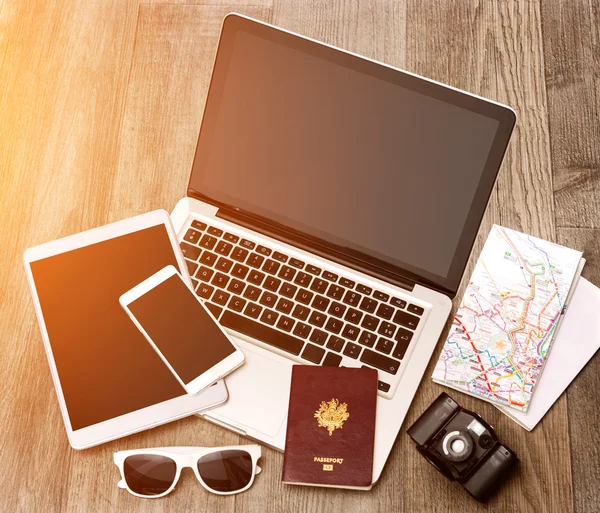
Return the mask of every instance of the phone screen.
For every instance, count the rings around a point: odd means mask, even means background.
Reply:
[[[235,348],[217,324],[178,275],[173,275],[128,305],[131,312],[183,382],[187,384],[234,352]]]

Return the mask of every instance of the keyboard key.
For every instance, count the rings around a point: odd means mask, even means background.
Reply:
[[[404,342],[408,345],[408,344],[411,340],[413,336],[413,332],[407,330],[403,328],[399,328],[397,334],[396,332],[395,340],[400,342],[400,341]]]
[[[360,330],[358,327],[346,324],[342,332],[341,336],[349,340],[354,341],[358,338]]]
[[[236,296],[233,296],[229,302],[228,307],[235,311],[241,312],[246,304],[246,300]]]
[[[238,263],[236,263],[233,268],[231,274],[236,277],[240,279],[244,279],[249,271],[249,268],[245,266]]]
[[[324,280],[319,278],[315,278],[317,279],[314,279],[310,287],[310,289],[318,293],[323,293],[327,290],[328,284],[329,283]]]
[[[211,286],[205,283],[201,283],[198,287],[196,291],[199,297],[200,297],[204,299],[209,299],[213,293],[215,289]]]
[[[310,314],[310,309],[304,306],[300,305],[296,305],[292,313],[292,316],[296,318],[301,320],[305,320],[307,319],[309,314]]]
[[[343,322],[337,319],[333,318],[329,318],[325,326],[326,330],[332,333],[337,334],[341,331],[343,324]]]
[[[297,322],[297,323],[293,331],[293,334],[301,338],[305,339],[307,338],[309,333],[310,333],[311,327],[308,325],[302,322]]]
[[[328,341],[326,347],[329,349],[336,351],[341,351],[345,343],[345,342],[342,338],[335,336],[331,336]]]
[[[343,287],[350,288],[350,289],[354,288],[355,284],[355,282],[346,278],[341,277],[339,282]]]
[[[376,315],[382,318],[387,319],[391,319],[392,316],[394,312],[394,308],[388,305],[384,304],[380,304],[379,308],[377,310]]]
[[[262,310],[261,306],[255,303],[248,303],[244,311],[244,314],[249,316],[250,317],[255,319],[258,318]]]
[[[273,254],[272,258],[275,260],[286,263],[288,259],[288,256],[280,252],[275,251]]]
[[[408,348],[410,341],[401,340],[397,342],[392,355],[395,358],[402,360]]]
[[[314,299],[311,306],[316,309],[320,310],[321,311],[325,311],[330,302],[331,301],[323,296],[317,295]]]
[[[180,247],[184,256],[189,259],[191,260],[195,260],[199,257],[201,253],[201,249],[196,246],[193,246],[184,242],[182,242],[181,244],[180,242]]]
[[[342,360],[342,357],[339,355],[331,352],[327,352],[327,355],[326,355],[324,360],[323,361],[322,366],[329,366],[338,367]]]
[[[292,301],[289,300],[284,298],[280,298],[276,306],[276,310],[288,314],[291,312],[294,305]]]
[[[222,237],[226,240],[234,244],[235,244],[239,241],[239,237],[233,234],[229,233],[224,233],[226,234]]]
[[[282,267],[278,274],[279,277],[288,281],[291,281],[294,277],[296,273],[296,270],[288,266],[282,266]]]
[[[344,355],[354,359],[357,359],[362,349],[359,345],[349,342],[344,349],[343,353]]]
[[[372,288],[369,287],[361,284],[359,284],[356,286],[356,290],[360,293],[366,295],[371,295],[372,291]]]
[[[195,244],[199,241],[202,234],[200,232],[190,228],[186,233],[184,237],[185,241],[190,243]]]
[[[359,308],[370,313],[374,312],[377,306],[377,301],[374,300],[367,297],[364,297],[361,303]]]
[[[216,273],[211,282],[211,284],[215,285],[221,288],[225,288],[227,285],[230,279],[230,277],[224,274],[220,273]]]
[[[304,267],[305,263],[295,258],[291,258],[289,262],[290,265],[299,269],[301,269]]]
[[[212,299],[212,301],[220,305],[226,305],[230,297],[230,294],[222,290],[217,290],[214,295]]]
[[[223,234],[223,230],[220,229],[212,226],[210,227],[209,227],[207,231],[212,235],[219,237]]]
[[[407,304],[407,302],[401,299],[394,297],[392,297],[391,302],[391,304],[399,308],[405,308]]]
[[[227,242],[221,240],[216,246],[215,248],[215,252],[219,254],[227,257],[233,248],[233,245]]]
[[[378,330],[378,333],[385,336],[390,338],[394,335],[396,328],[396,326],[386,321],[383,321],[380,326]]]
[[[367,347],[373,347],[377,338],[377,336],[372,333],[365,331],[363,331],[360,336],[359,341],[359,343]]]
[[[339,318],[341,318],[345,312],[346,308],[347,307],[341,304],[342,303],[333,302],[329,308],[328,311],[329,314]]]
[[[279,291],[279,294],[285,297],[289,298],[293,298],[297,290],[297,287],[289,283],[284,282]]]
[[[280,263],[276,261],[271,259],[267,259],[267,260],[263,266],[262,265],[262,270],[265,271],[270,274],[276,274],[281,265]]]
[[[329,335],[325,332],[321,330],[315,328],[312,332],[309,340],[319,345],[323,345],[327,339]]]
[[[261,245],[259,245],[256,249],[257,252],[263,255],[268,256],[272,253],[272,250],[271,249]]]
[[[233,264],[234,263],[230,260],[224,257],[220,257],[215,266],[215,268],[223,272],[228,273],[231,268]]]
[[[250,250],[254,249],[255,245],[255,243],[246,239],[242,239],[240,243],[240,245],[249,250]]]
[[[202,255],[199,260],[202,264],[209,266],[213,266],[217,259],[217,255],[214,254],[207,251],[205,251]]]
[[[343,299],[343,302],[352,306],[357,306],[359,303],[362,297],[361,295],[355,292],[351,291],[347,291]]]
[[[390,388],[390,385],[386,383],[379,380],[378,381],[378,390],[384,392],[388,392]]]
[[[236,261],[240,262],[244,262],[244,261],[249,253],[248,250],[245,249],[238,246],[234,248],[233,252],[231,254],[231,258]]]
[[[277,299],[276,295],[269,292],[265,291],[262,295],[259,302],[265,306],[272,307],[276,304]]]
[[[307,265],[306,267],[306,271],[312,274],[316,275],[320,275],[321,271],[321,269],[315,266],[311,265]]]
[[[338,275],[328,271],[324,271],[322,274],[322,277],[327,280],[335,282],[338,280]]]
[[[191,224],[191,227],[201,231],[203,231],[207,228],[207,224],[199,221],[197,220],[193,220]]]
[[[314,295],[313,293],[309,291],[301,288],[296,296],[296,301],[300,302],[300,303],[308,305],[312,299]]]
[[[419,317],[410,314],[403,311],[397,311],[394,317],[393,322],[409,328],[413,330],[416,329],[419,321]]]
[[[303,287],[308,287],[312,279],[313,278],[309,275],[303,272],[299,272],[296,277],[294,281],[294,283],[295,283]]]
[[[361,326],[365,328],[370,330],[375,331],[380,321],[376,318],[372,316],[366,314],[361,324]]]
[[[279,320],[277,324],[278,328],[283,330],[284,331],[291,331],[292,328],[295,322],[294,320],[288,317],[282,315]]]
[[[199,244],[202,247],[209,250],[212,250],[217,242],[217,239],[209,235],[205,234],[200,241]]]
[[[317,312],[313,311],[309,319],[309,323],[314,325],[318,327],[322,327],[324,324],[327,317],[326,315],[319,312]]]
[[[214,273],[214,270],[207,268],[209,267],[201,266],[199,270],[197,271],[196,276],[199,279],[205,282],[209,282],[212,277]]]
[[[373,351],[369,349],[365,349],[360,357],[360,361],[385,372],[395,375],[397,372],[400,365],[400,362],[397,361],[381,354]]]
[[[207,302],[206,301],[205,305],[207,309],[211,312],[216,319],[218,319],[220,314],[223,312],[223,308],[214,304]]]
[[[363,313],[355,309],[351,308],[349,308],[344,318],[347,321],[353,324],[358,324],[360,321],[363,315]]]
[[[265,343],[277,348],[295,355],[299,355],[304,345],[304,341],[293,336],[263,325],[233,312],[225,311],[220,322],[224,326],[244,334],[250,337],[258,339]]]
[[[190,276],[193,276],[196,271],[198,267],[198,264],[186,259],[185,258],[186,263]]]
[[[324,349],[309,343],[306,346],[302,353],[301,357],[316,364],[320,363],[325,353]]]
[[[261,321],[267,323],[265,324],[274,325],[279,315],[275,312],[269,309],[265,309],[262,314],[260,318]]]
[[[265,277],[265,274],[264,274],[259,271],[254,270],[249,273],[249,274],[247,278],[247,281],[251,283],[256,285],[260,285]]]
[[[244,297],[252,301],[257,301],[262,291],[258,288],[252,285],[248,285],[248,286],[243,294]]]
[[[375,349],[385,354],[387,354],[391,353],[394,343],[390,340],[380,337],[375,347]]]
[[[413,304],[409,304],[408,308],[406,309],[410,312],[419,315],[419,316],[423,314],[424,312],[424,308],[421,307]]]
[[[388,302],[390,297],[388,294],[378,291],[376,291],[373,293],[373,297],[383,302]]]
[[[272,276],[267,276],[262,286],[266,289],[274,292],[277,291],[282,282],[278,279]]]
[[[251,266],[256,268],[260,268],[262,264],[265,259],[263,256],[255,253],[252,253],[248,259],[246,263]]]
[[[327,292],[327,296],[332,298],[334,299],[341,300],[344,294],[345,290],[345,289],[340,286],[335,284],[331,284]]]
[[[227,290],[235,294],[241,295],[245,287],[245,283],[237,279],[232,279],[227,288]]]

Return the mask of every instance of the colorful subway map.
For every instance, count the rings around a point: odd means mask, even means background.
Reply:
[[[583,253],[502,227],[494,225],[476,265],[432,376],[435,382],[460,390],[483,399],[526,412],[536,383],[539,378],[569,292]]]

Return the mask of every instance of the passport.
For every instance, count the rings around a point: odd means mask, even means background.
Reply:
[[[348,488],[369,489],[372,483],[378,371],[368,368],[325,367],[296,365],[292,371],[292,375],[282,479],[285,483],[292,484]]]

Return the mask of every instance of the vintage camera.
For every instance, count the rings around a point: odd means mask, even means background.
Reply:
[[[407,431],[408,435],[416,442],[418,451],[443,474],[450,479],[458,481],[475,498],[483,503],[503,483],[509,473],[518,464],[518,458],[512,450],[500,443],[492,428],[477,414],[464,409],[447,394],[443,392]]]

